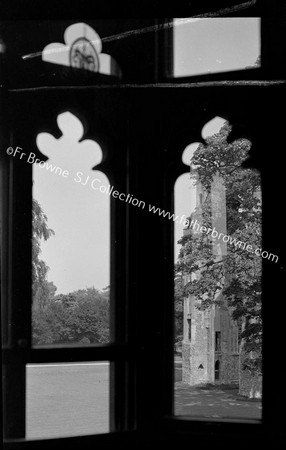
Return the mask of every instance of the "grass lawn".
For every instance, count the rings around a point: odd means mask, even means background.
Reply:
[[[109,432],[109,363],[83,363],[81,364],[43,364],[27,366],[27,421],[26,426],[28,439],[69,436]],[[210,418],[220,418],[261,419],[261,402],[248,400],[239,398],[237,390],[214,386],[192,387],[181,383],[181,368],[180,361],[175,362],[175,414],[195,417]],[[154,382],[161,382],[154,378]]]
[[[31,365],[27,367],[27,438],[71,436],[78,435],[109,432],[109,364],[89,364],[63,365]]]

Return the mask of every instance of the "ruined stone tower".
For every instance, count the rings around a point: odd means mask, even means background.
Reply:
[[[213,305],[206,309],[200,309],[200,301],[193,295],[189,295],[184,299],[183,322],[182,361],[182,381],[191,385],[211,383],[224,384],[238,384],[239,380],[239,359],[238,336],[238,329],[231,317],[231,313],[223,296],[220,292],[216,298],[218,305]],[[224,191],[219,179],[213,182],[211,194],[207,194],[198,179],[196,185],[196,207],[195,212],[191,214],[191,219],[201,224],[201,217],[202,207],[207,195],[212,195],[212,203],[216,202],[223,205],[225,209],[225,202]],[[222,258],[226,251],[226,246],[221,243],[216,243],[214,249],[216,258]],[[195,238],[201,232],[195,227],[193,228],[189,227],[184,230],[184,235],[192,234]],[[220,222],[219,227],[225,230],[226,226],[223,222],[225,215],[220,212],[218,214]],[[188,283],[193,276],[193,279],[200,274],[184,275],[184,284]],[[218,213],[216,208],[216,213],[212,212],[213,225],[217,225],[214,215]]]
[[[194,296],[190,295],[184,300],[184,333],[182,345],[182,370],[183,376],[182,381],[192,385],[209,383],[228,384],[238,384],[239,378],[238,332],[237,327],[232,320],[227,306],[212,306],[208,309],[203,311],[199,310],[196,304],[196,300]]]

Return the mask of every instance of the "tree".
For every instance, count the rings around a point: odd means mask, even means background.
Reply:
[[[70,330],[67,324],[68,320],[68,311],[63,304],[54,297],[50,299],[46,305],[45,309],[36,308],[33,312],[33,344],[38,345],[58,343],[68,343],[72,338]]]
[[[103,294],[93,287],[74,292],[75,302],[68,307],[68,313],[67,326],[68,326],[73,340],[77,342],[104,343],[109,342],[109,295],[105,293]]]
[[[34,314],[34,321],[33,336],[35,344],[64,344],[79,343],[83,344],[96,343],[105,343],[109,342],[109,290],[101,292],[93,287],[75,291],[67,294],[60,294],[50,298],[44,309],[37,309]]]
[[[32,209],[32,324],[33,344],[49,344],[53,342],[54,338],[58,331],[55,331],[55,327],[58,328],[57,319],[57,313],[53,309],[54,305],[51,301],[54,297],[57,289],[55,285],[47,280],[47,275],[49,268],[44,261],[40,259],[41,249],[41,241],[49,239],[55,232],[47,226],[47,218],[37,200],[33,198]]]
[[[32,283],[33,305],[33,309],[44,309],[50,296],[53,296],[56,290],[55,284],[47,281],[47,273],[49,268],[44,261],[40,259],[41,247],[40,248],[42,239],[46,241],[48,239],[54,234],[54,231],[47,226],[47,218],[37,200],[33,199],[32,208],[32,228],[33,232],[32,237]]]
[[[239,324],[241,348],[248,355],[244,360],[244,368],[256,373],[261,371],[261,348],[262,332],[261,309],[261,260],[255,253],[251,253],[245,250],[244,246],[227,244],[227,254],[220,259],[213,253],[213,240],[210,235],[203,234],[195,235],[191,233],[182,237],[179,241],[182,245],[176,267],[176,274],[197,274],[185,285],[185,294],[193,294],[200,302],[200,308],[206,309],[211,305],[222,301],[221,293],[227,299],[233,318]],[[251,169],[243,169],[241,165],[246,158],[250,147],[250,142],[243,138],[230,143],[227,141],[231,128],[227,121],[218,133],[206,139],[206,144],[200,144],[195,152],[191,161],[191,167],[195,167],[195,178],[197,183],[201,183],[207,195],[199,210],[195,211],[194,215],[200,218],[201,225],[207,228],[212,227],[212,215],[215,202],[211,198],[211,187],[215,177],[219,176],[223,183],[226,193],[226,214],[227,234],[238,241],[252,245],[253,250],[261,246],[261,214],[260,177],[258,172]]]

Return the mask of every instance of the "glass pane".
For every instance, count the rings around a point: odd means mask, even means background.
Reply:
[[[26,439],[61,437],[92,434],[109,432],[109,362],[89,362],[88,363],[52,364],[30,364],[26,366],[27,385],[26,396]]]
[[[173,77],[179,77],[212,73],[225,72],[260,67],[260,18],[253,18],[185,18],[181,19],[174,19],[174,56]]]
[[[102,153],[98,144],[91,140],[81,140],[83,133],[83,125],[74,114],[67,112],[58,116],[57,121],[63,135],[58,139],[47,133],[40,133],[37,137],[37,145],[42,154],[48,157],[36,160],[34,153],[29,155],[27,161],[33,165],[33,315],[32,319],[33,337],[33,345],[58,344],[84,345],[91,344],[103,344],[109,342],[109,270],[110,238],[109,234],[110,224],[109,212],[108,179],[102,172],[91,170],[101,161]]]
[[[175,183],[175,214],[182,219],[176,222],[175,233],[175,395],[175,414],[214,418],[261,419],[262,378],[262,352],[261,283],[262,257],[274,260],[272,255],[261,249],[261,186],[259,173],[255,170],[242,168],[241,164],[246,159],[251,146],[250,141],[243,139],[227,142],[231,127],[224,119],[216,117],[202,128],[203,143],[194,143],[187,147],[183,155],[183,161],[190,166],[190,174],[183,174]]]

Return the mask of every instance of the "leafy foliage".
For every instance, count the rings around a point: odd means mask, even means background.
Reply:
[[[101,292],[93,288],[86,288],[67,294],[59,294],[50,299],[45,310],[37,310],[33,316],[34,321],[33,334],[34,344],[64,344],[79,343],[83,344],[94,343],[105,343],[109,342],[109,291]]]
[[[70,331],[71,339],[76,342],[80,342],[84,339],[87,343],[87,339],[91,343],[107,343],[109,340],[109,293],[102,294],[94,288],[88,288],[84,290],[79,290],[73,293],[75,301],[69,304],[67,309],[68,313],[68,319],[66,323]]]
[[[204,309],[215,303],[219,304],[222,300],[222,295],[227,299],[233,318],[239,324],[241,345],[250,358],[246,358],[245,368],[257,371],[261,370],[261,350],[262,332],[261,309],[261,259],[254,253],[249,252],[243,247],[227,244],[227,255],[219,258],[213,253],[213,239],[210,234],[190,233],[182,237],[179,242],[182,246],[180,251],[176,268],[176,275],[188,274],[190,281],[185,285],[184,294],[194,294],[199,301],[199,307]],[[201,183],[206,194],[203,204],[193,213],[192,217],[198,219],[200,226],[212,227],[212,208],[216,207],[212,197],[212,206],[210,196],[213,180],[218,176],[224,185],[226,194],[226,217],[227,234],[238,241],[252,245],[253,251],[261,246],[261,210],[260,177],[258,172],[250,169],[243,169],[241,165],[246,158],[250,147],[250,142],[244,138],[229,143],[227,139],[232,128],[226,121],[220,132],[206,139],[206,144],[200,144],[195,152],[191,161],[191,166],[196,168],[192,175],[197,183]]]
[[[47,226],[47,218],[37,200],[33,199],[32,210],[32,225],[33,229],[32,244],[32,283],[33,305],[33,309],[44,309],[47,301],[48,301],[49,297],[54,295],[56,288],[53,283],[47,281],[47,275],[49,268],[44,261],[40,259],[41,247],[41,240],[46,240],[54,234],[54,231]]]

